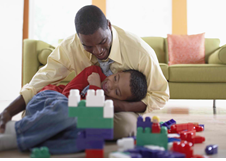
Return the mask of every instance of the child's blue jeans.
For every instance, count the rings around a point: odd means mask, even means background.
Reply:
[[[26,107],[26,116],[20,121],[16,122],[15,126],[17,137],[17,141],[18,147],[21,151],[25,151],[30,150],[35,147],[39,147],[44,146],[48,147],[51,154],[61,154],[72,153],[80,151],[79,147],[76,146],[76,138],[77,134],[80,130],[76,128],[76,118],[68,117],[68,101],[67,97],[56,91],[47,90],[39,93],[33,97]]]

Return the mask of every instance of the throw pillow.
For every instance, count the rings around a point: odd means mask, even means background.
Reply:
[[[205,62],[205,36],[204,38],[205,33],[201,33],[203,34],[191,35],[181,35],[167,34],[168,48],[168,52],[169,60],[168,65],[179,64],[204,64]]]

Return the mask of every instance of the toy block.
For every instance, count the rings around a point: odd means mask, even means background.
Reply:
[[[86,107],[104,107],[105,98],[104,93],[105,92],[101,89],[97,89],[99,90],[96,90],[96,96],[95,94],[95,90],[89,90],[87,91],[86,102]]]
[[[127,154],[129,153],[117,152],[113,152],[109,154],[109,158],[132,158]]]
[[[185,158],[185,154],[177,152],[169,151],[160,151],[156,153],[156,158]]]
[[[167,128],[163,126],[162,128],[161,126],[161,132],[159,133],[151,133],[151,129],[147,127],[146,127],[144,131],[142,127],[138,127],[137,130],[137,138],[136,143],[138,146],[151,145],[156,145],[162,147],[164,147],[166,151],[168,148],[168,141],[167,132]]]
[[[104,141],[103,139],[92,139],[86,138],[85,141],[85,145],[86,143],[85,148],[86,149],[103,149],[104,147],[105,142]]]
[[[206,145],[205,151],[207,155],[211,155],[219,153],[218,152],[218,145],[208,145],[207,147]]]
[[[46,147],[42,147],[40,148],[36,148],[32,149],[32,154],[29,156],[32,158],[50,158],[50,156],[49,149]]]
[[[114,108],[113,101],[111,100],[106,100],[104,104],[103,112],[104,110],[103,114],[104,113],[103,117],[106,118],[113,118],[114,116]]]
[[[124,138],[117,140],[117,144],[119,148],[118,151],[124,151],[128,149],[133,149],[135,147],[134,143],[134,139],[132,138]]]
[[[143,121],[143,117],[141,116],[140,115],[137,119],[137,128],[140,127],[144,128],[149,127],[150,129],[152,125],[151,118],[150,117],[146,117],[145,120],[146,121]]]
[[[181,139],[184,140],[185,140],[192,143],[193,145],[197,143],[203,143],[205,141],[205,137],[200,136],[196,136],[192,134],[194,133],[189,133],[185,134],[187,133],[182,133],[181,135]]]
[[[68,106],[71,107],[77,107],[79,102],[80,102],[80,97],[79,90],[77,89],[72,89],[71,88],[70,93],[68,97]]]
[[[87,128],[89,129],[85,129],[86,135],[86,137],[91,139],[92,138],[96,138],[109,139],[107,140],[113,139],[113,137],[114,133],[113,128],[105,129],[101,129]]]
[[[204,131],[204,130],[203,126],[200,126],[198,125],[193,128],[197,131],[195,132],[199,132]]]
[[[203,132],[204,130],[204,124],[199,124],[199,126],[203,127]]]
[[[155,150],[164,151],[164,148],[159,146],[149,145],[145,145],[144,147],[148,149]]]
[[[160,124],[158,123],[152,123],[151,130],[152,133],[160,133],[161,128],[160,130]]]
[[[177,123],[176,122],[174,119],[170,119],[172,120],[167,121],[160,125],[162,126],[160,127],[164,126],[168,128],[166,129],[170,129],[171,126]]]
[[[175,124],[170,127],[171,132],[178,133],[182,131],[187,130],[189,131],[194,129],[194,124],[192,123],[185,123],[183,124]]]
[[[85,150],[86,156],[86,158],[104,158],[104,154],[103,149],[87,149]]]
[[[98,118],[103,118],[103,107],[88,108],[81,106],[85,101],[86,100],[81,100],[78,107],[77,108],[69,107],[68,110],[68,116],[71,117],[79,117],[88,119],[91,118],[91,119]]]
[[[172,138],[168,138],[168,143],[171,142],[180,142],[182,140],[180,139]]]
[[[167,134],[168,138],[175,138],[179,139],[180,137],[180,135],[178,134],[168,134],[168,136]]]
[[[192,143],[186,141],[183,141],[179,142],[173,142],[173,146],[172,146],[171,150],[176,152],[183,153],[185,154],[186,158],[191,158],[193,155],[193,149],[190,147],[192,147]]]
[[[142,158],[156,158],[157,151],[158,152],[160,151],[158,150],[154,150],[146,148],[142,146],[137,146],[133,149],[129,149],[123,152],[129,152],[131,154],[141,154]]]
[[[114,126],[113,125],[114,122],[113,118],[89,118],[91,119],[87,118],[83,118],[79,117],[77,119],[77,127],[80,128],[84,129],[87,128],[93,128],[108,129],[113,129]]]

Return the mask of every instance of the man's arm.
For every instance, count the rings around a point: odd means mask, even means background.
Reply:
[[[12,103],[8,105],[5,109],[0,115],[0,133],[4,133],[5,129],[5,124],[12,119],[12,117],[19,113],[20,112],[24,110],[25,110],[26,106],[25,102],[22,96],[23,95],[21,95],[17,97]]]
[[[132,112],[141,113],[145,112],[147,105],[142,102],[142,101],[135,102],[119,101],[121,100],[112,99],[114,104],[114,110],[115,114],[117,112]],[[111,99],[110,97],[109,99]]]

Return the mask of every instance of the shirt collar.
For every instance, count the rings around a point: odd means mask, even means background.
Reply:
[[[112,40],[113,38],[112,43],[111,50],[108,58],[109,58],[116,62],[120,64],[122,64],[121,52],[120,47],[119,39],[118,34],[114,27],[112,25],[112,33],[113,37]],[[96,64],[98,62],[96,57],[94,55],[90,54],[90,61],[94,64]]]

